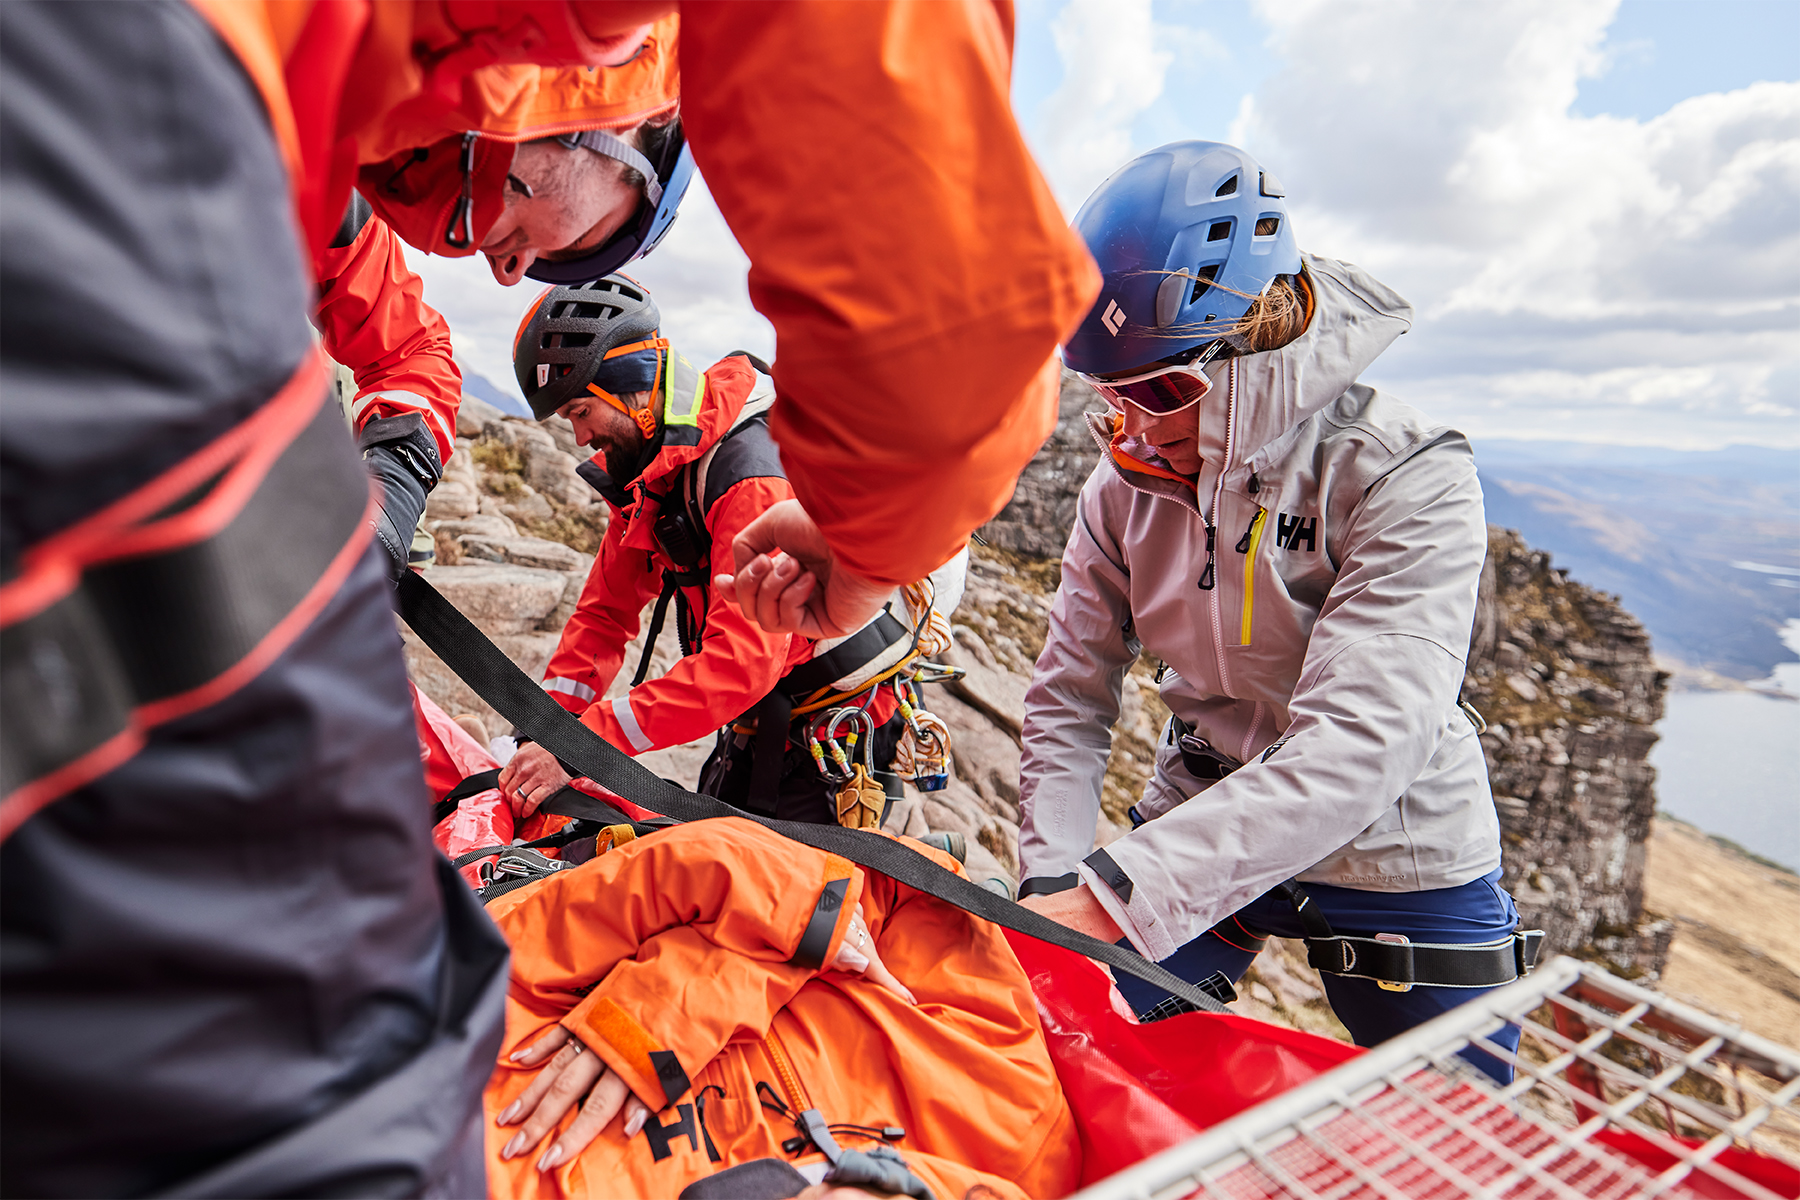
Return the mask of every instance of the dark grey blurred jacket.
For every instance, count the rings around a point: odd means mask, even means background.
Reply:
[[[506,949],[469,892],[433,849],[404,670],[379,549],[371,548],[321,610],[267,667],[221,701],[155,729],[136,757],[29,817],[0,848],[0,1195],[482,1195],[478,1097],[497,1048],[506,974]],[[187,4],[0,4],[0,577],[15,578],[25,551],[193,454],[266,404],[310,351],[310,292],[283,172],[260,99],[237,62]],[[367,484],[345,435],[327,465],[360,498]],[[318,514],[291,512],[296,537]]]

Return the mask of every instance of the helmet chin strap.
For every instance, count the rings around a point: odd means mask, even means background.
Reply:
[[[663,190],[656,168],[641,152],[613,134],[597,129],[559,136],[554,140],[569,149],[584,148],[627,165],[638,171],[645,179],[644,192],[652,208],[660,203]]]
[[[591,383],[587,387],[588,391],[632,420],[639,430],[645,440],[653,439],[657,430],[657,424],[654,412],[654,401],[639,409],[631,409],[619,397]]]

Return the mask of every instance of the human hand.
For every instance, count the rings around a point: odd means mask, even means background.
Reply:
[[[714,583],[744,612],[770,632],[796,633],[813,638],[841,637],[855,631],[877,614],[894,589],[852,573],[839,564],[816,523],[794,499],[774,505],[744,528],[732,542],[736,573],[715,575]]]
[[[1065,926],[1103,941],[1114,943],[1125,935],[1085,883],[1075,888],[1049,894],[1037,894],[1018,901],[1021,905]]]
[[[628,1139],[641,1130],[651,1111],[603,1062],[567,1030],[557,1025],[531,1046],[510,1056],[510,1060],[525,1067],[548,1062],[524,1093],[495,1118],[500,1127],[523,1122],[523,1128],[501,1149],[502,1160],[514,1158],[535,1147],[572,1107],[585,1096],[579,1115],[537,1161],[537,1168],[544,1172],[574,1158],[624,1110],[623,1135]]]
[[[832,960],[827,966],[832,969],[861,974],[898,996],[910,1005],[917,1005],[917,1000],[907,987],[892,975],[881,959],[859,909],[851,915],[851,925]]]
[[[532,816],[543,802],[569,783],[571,779],[554,756],[535,742],[521,746],[500,773],[498,782],[501,789],[512,801],[517,816],[522,819]]]

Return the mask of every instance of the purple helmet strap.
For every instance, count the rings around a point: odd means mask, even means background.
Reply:
[[[627,165],[640,173],[645,181],[644,188],[646,198],[652,207],[660,203],[663,189],[656,169],[645,155],[621,139],[606,131],[595,129],[559,136],[556,140],[569,149],[584,148]]]

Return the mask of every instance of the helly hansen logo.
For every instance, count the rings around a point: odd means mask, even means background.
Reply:
[[[1276,544],[1290,551],[1297,551],[1303,541],[1306,551],[1316,551],[1316,535],[1318,520],[1317,516],[1306,518],[1284,514],[1278,514]]]
[[[1126,320],[1126,315],[1116,301],[1111,300],[1101,319],[1112,335],[1116,337]]]

